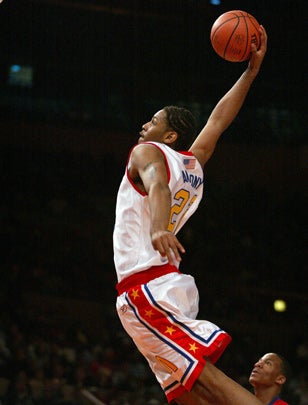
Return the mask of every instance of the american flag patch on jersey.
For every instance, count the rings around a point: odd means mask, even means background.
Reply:
[[[184,165],[186,169],[194,169],[195,167],[195,162],[196,162],[195,158],[184,158],[183,161]]]

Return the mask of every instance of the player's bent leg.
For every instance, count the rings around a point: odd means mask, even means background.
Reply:
[[[226,375],[209,362],[208,361],[198,379],[195,383],[190,393],[185,393],[175,400],[180,405],[245,405],[263,405],[254,395]]]
[[[200,398],[193,392],[186,392],[183,394],[174,401],[174,404],[181,405],[207,405],[204,401],[204,400]]]
[[[220,405],[263,405],[254,395],[226,375],[220,370],[209,362],[207,362],[194,386],[192,390],[201,398],[209,402],[204,402],[205,404]]]

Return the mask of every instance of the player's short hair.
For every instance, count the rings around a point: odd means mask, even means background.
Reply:
[[[173,130],[177,132],[178,136],[173,148],[180,151],[189,149],[196,135],[197,127],[195,118],[192,113],[188,109],[171,105],[163,108],[166,114],[167,123]]]
[[[280,359],[281,363],[280,362],[281,368],[281,373],[286,377],[286,381],[288,381],[291,377],[292,375],[292,371],[290,363],[288,361],[285,357],[278,353],[275,353],[278,358]]]

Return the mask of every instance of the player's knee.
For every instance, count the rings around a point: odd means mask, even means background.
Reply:
[[[193,387],[192,392],[199,398],[201,398],[209,403],[223,403],[224,397],[221,387],[225,384],[228,377],[222,372],[210,363],[206,363],[206,364],[198,379],[195,383]]]

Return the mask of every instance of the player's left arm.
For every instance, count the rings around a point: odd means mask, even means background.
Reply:
[[[260,69],[267,47],[267,35],[265,29],[261,26],[260,28],[261,42],[259,50],[257,50],[255,44],[252,45],[251,55],[248,66],[241,76],[227,93],[222,97],[213,110],[206,124],[190,148],[190,149],[199,161],[202,166],[207,162],[213,153],[217,142],[221,135],[231,124],[239,112],[245,100],[250,88]]]

